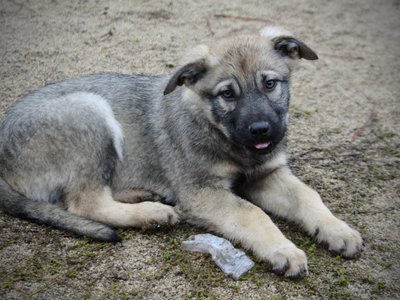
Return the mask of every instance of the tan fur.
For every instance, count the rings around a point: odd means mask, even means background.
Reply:
[[[252,187],[247,196],[258,206],[276,215],[286,218],[295,222],[300,225],[311,235],[316,234],[317,241],[327,243],[330,250],[339,252],[345,248],[344,256],[351,256],[360,250],[362,242],[360,234],[356,231],[350,228],[347,224],[335,217],[323,203],[318,193],[314,190],[310,188],[293,175],[287,167],[283,167],[278,169],[269,176],[263,181]]]
[[[145,228],[160,224],[174,224],[178,222],[178,217],[173,208],[170,206],[155,202],[144,202],[132,204],[118,202],[113,199],[111,189],[106,186],[101,189],[80,194],[79,197],[85,198],[85,202],[77,199],[71,203],[67,210],[72,213],[90,218],[97,221],[119,227],[136,227]]]
[[[238,197],[227,191],[210,189],[207,188],[194,191],[190,191],[189,197],[191,202],[190,209],[183,212],[195,224],[197,219],[202,224],[222,234],[229,239],[235,241],[239,242],[245,247],[252,250],[259,258],[269,261],[272,265],[275,271],[285,273],[286,276],[297,276],[300,274],[304,275],[307,271],[307,260],[304,252],[296,247],[292,242],[285,238],[281,232],[266,214],[258,207]],[[289,267],[286,271],[285,267],[289,262]]]
[[[136,203],[146,201],[160,201],[161,199],[159,196],[149,191],[142,189],[131,189],[127,190],[128,189],[124,190],[113,193],[113,196],[114,200],[119,202],[126,203]]]

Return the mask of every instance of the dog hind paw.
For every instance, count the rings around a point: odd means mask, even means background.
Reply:
[[[140,218],[138,221],[138,227],[145,229],[151,228],[158,227],[162,225],[173,225],[179,222],[179,218],[173,207],[161,203],[155,202],[143,202],[135,205],[141,205],[140,214]]]

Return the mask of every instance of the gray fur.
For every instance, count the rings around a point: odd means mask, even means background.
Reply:
[[[100,74],[76,78],[44,87],[20,100],[8,113],[1,127],[0,134],[0,162],[2,166],[1,176],[20,192],[31,189],[41,189],[41,185],[45,185],[41,178],[50,172],[58,181],[56,185],[49,187],[47,196],[36,200],[54,202],[54,197],[58,190],[79,189],[81,184],[107,184],[103,172],[107,167],[100,164],[107,159],[116,164],[111,185],[114,191],[138,188],[149,190],[162,196],[168,203],[175,204],[177,189],[171,186],[185,186],[189,184],[203,185],[203,182],[211,183],[218,179],[207,175],[210,166],[226,160],[228,155],[229,160],[252,172],[252,167],[270,159],[274,155],[257,155],[231,144],[217,131],[210,127],[207,120],[194,115],[181,100],[181,90],[176,90],[173,94],[162,97],[163,88],[168,80],[168,76],[148,76],[113,74]],[[109,148],[112,138],[105,127],[101,118],[86,107],[72,106],[63,98],[77,92],[87,92],[102,96],[110,104],[117,120],[123,125],[124,139],[123,161],[113,158],[114,154]]]
[[[111,74],[100,74],[75,78],[46,86],[18,101],[7,114],[0,128],[0,207],[9,214],[100,240],[113,241],[120,240],[115,231],[106,225],[147,227],[156,224],[173,224],[178,221],[176,211],[187,221],[221,233],[231,239],[240,241],[263,259],[269,260],[275,270],[280,270],[288,277],[302,276],[307,272],[305,254],[282,236],[264,213],[249,200],[266,210],[271,209],[284,216],[294,211],[277,203],[269,204],[267,187],[277,195],[298,196],[291,204],[301,200],[299,195],[312,195],[318,208],[310,211],[327,211],[314,192],[292,177],[286,165],[285,152],[287,119],[290,96],[289,90],[290,74],[295,58],[316,59],[316,54],[303,43],[293,38],[263,38],[259,36],[245,36],[220,42],[212,47],[201,46],[189,53],[181,67],[171,76],[154,76]],[[304,226],[309,232],[315,232],[319,218],[315,216],[315,222]],[[346,249],[346,255],[351,256],[361,249],[358,244]],[[162,200],[166,205],[147,200]],[[266,242],[272,236],[275,243]],[[334,248],[341,244],[335,239]],[[254,131],[255,125],[263,130]],[[302,221],[296,215],[293,220]],[[265,36],[271,35],[267,29]]]
[[[206,70],[205,61],[201,60],[182,67],[172,77],[113,74],[102,74],[80,77],[46,86],[28,95],[17,102],[8,113],[0,129],[0,175],[21,197],[10,197],[10,192],[2,194],[1,201],[8,203],[13,199],[18,200],[18,209],[8,205],[2,205],[7,212],[16,215],[15,211],[30,211],[35,213],[20,212],[20,216],[58,227],[72,230],[75,216],[67,218],[59,208],[68,208],[69,202],[73,202],[80,192],[88,188],[95,189],[103,185],[110,185],[114,193],[126,190],[143,189],[158,195],[167,203],[174,205],[191,185],[200,188],[207,186],[220,187],[220,182],[226,179],[210,173],[212,166],[229,161],[241,170],[227,178],[232,188],[236,179],[243,174],[253,176],[259,166],[272,159],[275,153],[284,151],[284,140],[277,144],[275,150],[268,154],[255,154],[229,140],[203,116],[195,115],[182,98],[183,88],[176,89],[177,85],[193,85]],[[122,158],[118,159],[112,135],[106,125],[106,120],[86,102],[83,92],[102,97],[111,107],[116,120],[122,125],[124,137]],[[258,109],[256,104],[260,95],[254,96],[254,85],[241,103],[246,106],[246,115],[252,115]],[[212,109],[217,122],[223,123],[225,111],[214,103]],[[60,223],[42,218],[50,208],[58,213],[53,215]],[[287,110],[289,94],[285,86],[282,96],[283,109]],[[63,219],[72,221],[70,226],[63,225]],[[85,234],[96,237],[88,229]],[[56,207],[42,204],[44,203],[56,204]],[[36,201],[29,203],[26,197]],[[207,81],[198,84],[208,85]],[[253,101],[254,105],[245,102]],[[80,228],[87,226],[81,223]]]
[[[100,241],[119,242],[120,238],[114,230],[104,224],[90,220],[74,214],[69,213],[58,206],[44,202],[33,201],[16,192],[10,188],[8,184],[3,181],[0,176],[0,206],[2,210],[13,216],[29,220],[35,223],[49,225],[56,228],[69,231],[81,236],[89,236],[94,239]]]

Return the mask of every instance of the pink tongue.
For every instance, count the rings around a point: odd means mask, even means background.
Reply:
[[[268,142],[266,143],[257,144],[256,143],[255,148],[260,150],[262,149],[266,149],[270,144],[270,142]]]

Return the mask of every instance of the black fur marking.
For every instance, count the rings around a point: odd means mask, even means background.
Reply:
[[[233,181],[232,184],[231,189],[233,192],[235,194],[241,197],[243,197],[243,193],[244,187],[245,186],[247,182],[247,178],[246,174],[242,173],[239,173]]]
[[[102,179],[104,184],[107,185],[111,185],[116,165],[118,159],[118,155],[114,146],[114,142],[110,139],[106,147],[104,152],[104,156],[102,158],[100,163],[102,164]]]
[[[63,204],[65,199],[66,194],[65,193],[64,188],[60,187],[50,193],[48,200],[49,203],[52,204],[59,204],[57,203]]]
[[[256,90],[252,90],[245,94],[243,100],[239,101],[235,109],[231,113],[227,114],[227,118],[223,122],[223,123],[229,132],[234,142],[239,145],[243,145],[247,149],[256,153],[263,154],[270,153],[279,143],[285,135],[286,127],[284,120],[284,113],[286,110],[286,103],[283,104],[276,101],[269,101],[267,97],[260,91]],[[261,136],[252,135],[248,127],[255,122],[266,122],[270,125],[270,129],[267,135]],[[268,141],[270,145],[266,150],[257,150],[254,145],[267,142]]]

